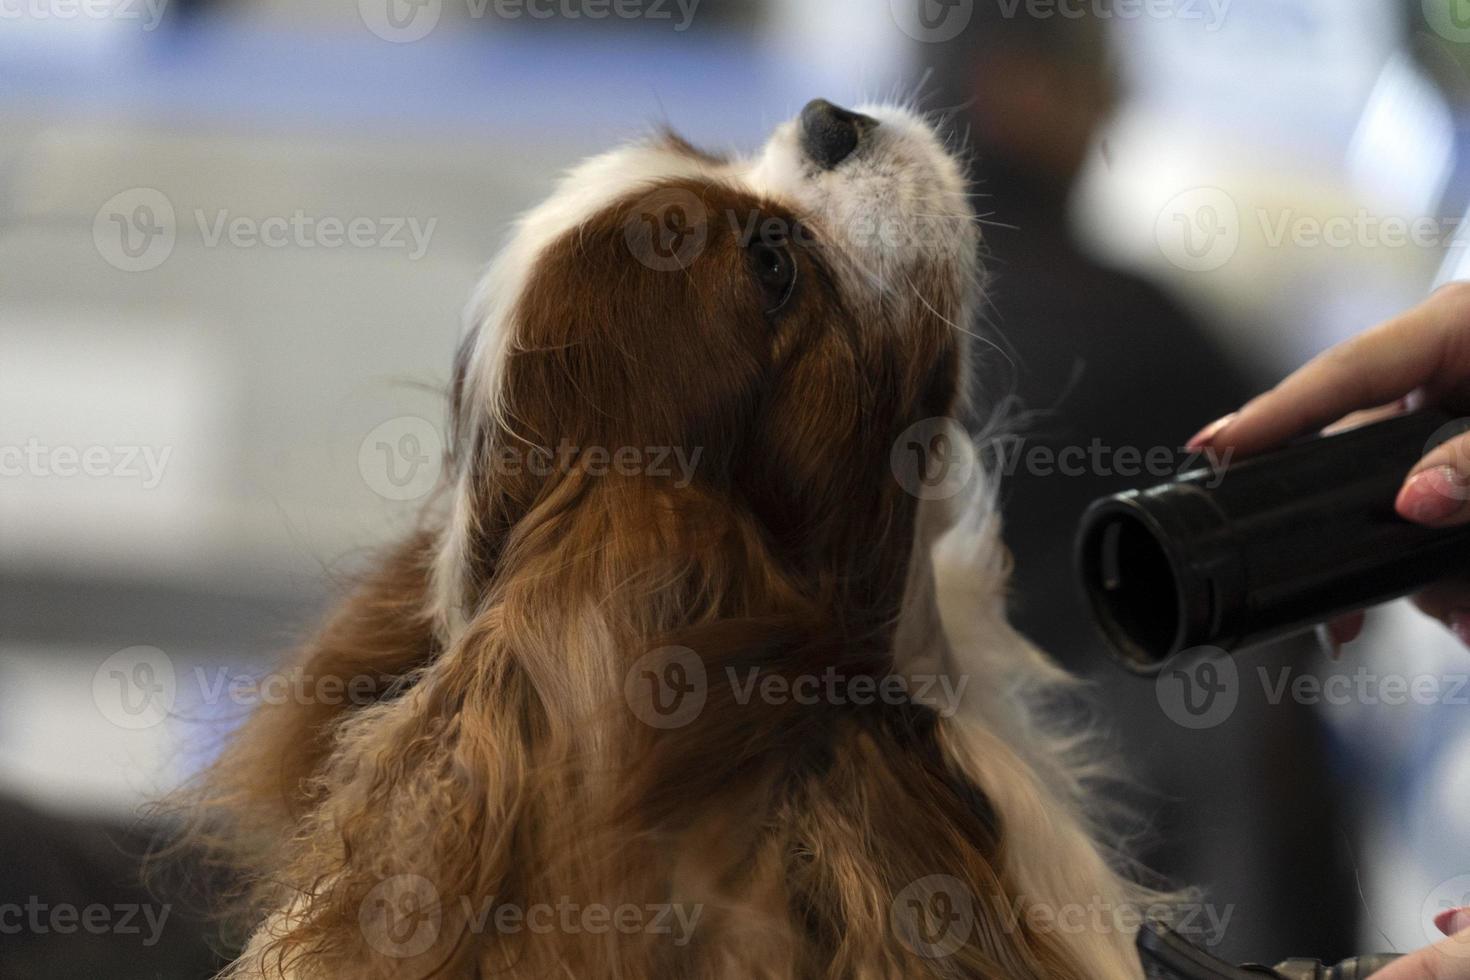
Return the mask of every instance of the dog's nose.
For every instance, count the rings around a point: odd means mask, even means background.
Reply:
[[[822,168],[832,169],[853,154],[866,134],[879,124],[875,119],[837,106],[823,99],[816,99],[807,104],[800,115],[801,144],[807,156]]]

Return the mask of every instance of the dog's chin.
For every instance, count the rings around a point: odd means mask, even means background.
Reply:
[[[940,282],[958,294],[973,298],[978,278],[978,223],[969,202],[968,184],[961,159],[949,152],[939,131],[921,116],[901,107],[867,104],[855,110],[878,121],[855,152],[832,170],[816,167],[803,155],[797,120],[779,125],[747,174],[750,190],[787,202],[811,219],[847,261],[852,292],[868,295],[874,302],[899,295],[907,302],[922,302],[924,292]],[[960,318],[972,311],[968,304]]]

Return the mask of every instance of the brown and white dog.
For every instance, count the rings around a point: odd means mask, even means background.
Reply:
[[[214,831],[256,875],[262,920],[230,978],[514,977],[519,978],[1136,978],[1142,974],[1127,929],[1063,926],[1066,910],[1125,907],[1141,894],[1116,872],[1084,813],[1086,765],[1040,718],[1036,702],[1068,680],[1004,621],[1005,559],[988,490],[969,439],[935,421],[965,413],[966,331],[979,299],[978,232],[961,167],[923,117],[901,107],[872,106],[855,113],[815,101],[750,159],[718,159],[667,135],[586,161],[522,221],[475,296],[453,383],[451,484],[422,532],[400,546],[323,629],[298,663],[312,677],[374,678],[371,703],[272,705],[256,712],[210,775],[204,802]],[[658,451],[698,462],[686,473],[652,465]]]

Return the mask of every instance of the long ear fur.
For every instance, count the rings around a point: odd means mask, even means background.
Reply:
[[[355,712],[333,726],[333,751],[306,795],[316,806],[280,850],[276,911],[232,970],[232,978],[451,977],[488,973],[513,977],[861,978],[946,977],[1060,980],[1131,977],[1121,937],[1071,939],[1029,923],[1031,906],[1126,897],[1065,799],[1047,789],[1039,772],[988,728],[912,705],[868,707],[740,700],[735,681],[751,670],[793,678],[825,671],[882,679],[893,667],[893,631],[847,634],[765,552],[760,528],[720,500],[679,501],[678,515],[639,488],[572,475],[513,528],[481,611],[448,649],[413,673],[403,695]],[[694,651],[706,675],[706,704],[683,728],[645,725],[625,695],[628,670],[657,649]],[[699,925],[682,946],[664,935],[500,929],[496,912],[563,904],[676,909]],[[972,930],[934,955],[931,918],[959,899],[972,904]],[[938,618],[932,581],[920,604]]]
[[[336,729],[345,717],[390,696],[410,674],[433,659],[439,646],[428,614],[433,535],[420,530],[384,554],[310,640],[279,667],[305,683],[291,686],[315,692],[311,697],[275,699],[257,705],[214,764],[171,805],[186,812],[185,846],[202,848],[210,861],[268,877],[280,864],[282,844],[313,806],[312,783],[332,751]],[[244,914],[252,914],[257,900],[274,901],[274,896],[246,895]]]

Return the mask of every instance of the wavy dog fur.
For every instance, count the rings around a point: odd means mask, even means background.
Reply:
[[[271,704],[256,711],[206,779],[199,803],[201,827],[253,876],[257,928],[229,978],[864,978],[934,977],[1122,980],[1142,974],[1124,930],[1058,928],[1063,909],[1139,901],[1085,816],[1093,768],[1075,740],[1050,728],[1039,706],[1070,681],[1005,624],[1005,563],[989,491],[968,438],[932,439],[923,421],[965,413],[965,331],[978,297],[977,238],[959,168],[925,122],[905,109],[868,107],[877,123],[851,161],[825,172],[804,160],[794,124],[783,125],[756,159],[724,162],[671,137],[625,147],[581,166],[521,224],[476,297],[455,371],[450,491],[423,531],[390,552],[297,659],[307,677],[372,677],[370,703],[347,706]],[[834,677],[847,693],[893,685],[912,693],[938,675],[965,682],[963,705],[911,697],[771,697],[758,692]],[[916,424],[947,467],[972,477],[943,497],[894,477]],[[687,479],[647,464],[654,449],[680,448],[699,462]],[[878,241],[859,224],[870,218],[901,233]],[[609,465],[620,449],[642,451],[641,465]],[[670,693],[697,699],[663,715]]]

